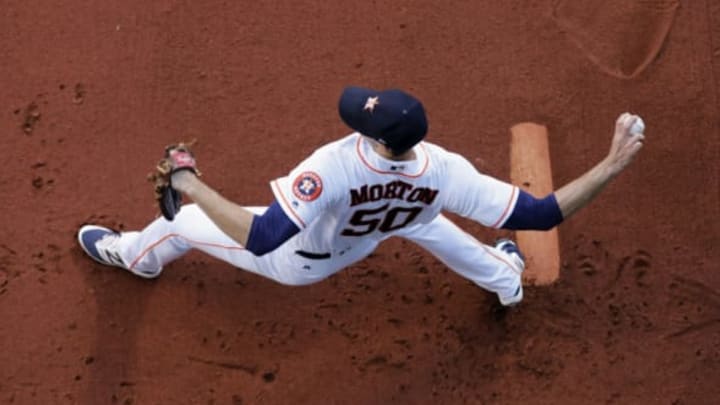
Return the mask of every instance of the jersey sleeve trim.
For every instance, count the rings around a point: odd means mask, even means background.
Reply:
[[[491,225],[492,228],[498,228],[502,226],[509,217],[515,204],[517,201],[517,187],[513,186],[512,188],[512,192],[510,196],[509,200],[504,210],[501,215],[496,222]]]
[[[271,187],[280,205],[288,216],[299,228],[304,229],[306,226],[305,222],[302,219],[289,203],[284,195],[281,190],[277,180],[271,181]]]

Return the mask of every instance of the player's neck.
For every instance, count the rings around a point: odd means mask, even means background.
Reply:
[[[400,155],[394,155],[390,149],[383,145],[378,142],[372,142],[372,147],[375,152],[384,158],[395,161],[405,161],[414,160],[416,157],[414,150],[410,149],[410,150]]]

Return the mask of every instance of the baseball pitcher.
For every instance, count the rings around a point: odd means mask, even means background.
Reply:
[[[355,132],[319,148],[285,176],[269,182],[276,201],[268,207],[244,207],[227,200],[200,179],[195,158],[187,144],[169,146],[153,178],[162,215],[141,231],[119,232],[96,225],[85,225],[77,232],[80,245],[91,258],[103,264],[123,268],[140,277],[153,278],[160,275],[164,265],[180,257],[191,249],[197,249],[240,268],[288,285],[305,285],[317,282],[366,257],[386,238],[398,236],[414,242],[431,253],[451,269],[483,288],[496,293],[501,303],[507,306],[519,303],[523,297],[521,277],[525,261],[515,243],[504,238],[491,247],[480,242],[447,219],[441,211],[452,212],[490,227],[514,230],[547,230],[557,225],[593,199],[603,187],[629,164],[643,145],[644,133],[630,129],[640,118],[625,112],[618,118],[609,154],[591,170],[548,196],[537,198],[512,185],[480,173],[462,156],[425,141],[428,126],[423,104],[407,92],[395,89],[380,91],[358,87],[348,87],[342,92],[339,102],[339,116]],[[182,205],[182,195],[189,197],[195,203]]]

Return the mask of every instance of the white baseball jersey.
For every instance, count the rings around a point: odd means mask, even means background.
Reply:
[[[510,215],[518,197],[517,187],[479,173],[466,159],[431,143],[421,142],[413,148],[415,159],[408,161],[389,160],[375,152],[370,141],[357,132],[322,147],[301,163],[287,176],[271,181],[273,193],[285,213],[301,230],[278,248],[262,256],[256,256],[225,234],[194,204],[184,205],[172,223],[160,217],[140,232],[123,232],[119,241],[121,257],[135,274],[156,274],[162,266],[194,248],[241,268],[289,285],[302,285],[317,282],[368,256],[381,241],[391,236],[399,236],[413,241],[431,253],[453,270],[484,288],[497,293],[502,300],[522,298],[520,270],[502,251],[481,243],[455,225],[440,213],[445,210],[470,218],[489,227],[501,227]],[[246,207],[260,215],[266,207]]]
[[[368,238],[378,242],[396,234],[404,228],[412,225],[429,223],[445,210],[467,217],[490,227],[499,227],[505,222],[516,201],[518,193],[514,186],[481,174],[463,157],[430,143],[422,142],[413,148],[417,159],[410,161],[396,161],[387,159],[373,151],[371,142],[359,134],[355,133],[319,149],[294,169],[289,175],[271,182],[273,193],[288,217],[302,230],[297,243],[309,251],[335,253],[356,242],[358,238]]]

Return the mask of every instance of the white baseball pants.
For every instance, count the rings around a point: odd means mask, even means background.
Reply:
[[[363,259],[375,250],[379,242],[365,238],[359,238],[356,244],[341,254],[325,259],[311,259],[298,255],[296,251],[303,250],[297,234],[275,250],[262,256],[256,256],[222,232],[196,204],[186,204],[171,223],[160,216],[140,232],[122,232],[119,244],[121,256],[131,270],[158,273],[164,265],[180,257],[191,249],[197,249],[237,267],[288,285],[306,285],[320,281],[350,265]],[[414,225],[400,230],[396,235],[412,241],[428,251],[454,271],[483,288],[496,293],[502,298],[512,298],[521,286],[521,269],[517,269],[505,253],[492,247],[481,243],[440,214],[431,223]],[[267,207],[246,207],[256,214],[262,214]]]

